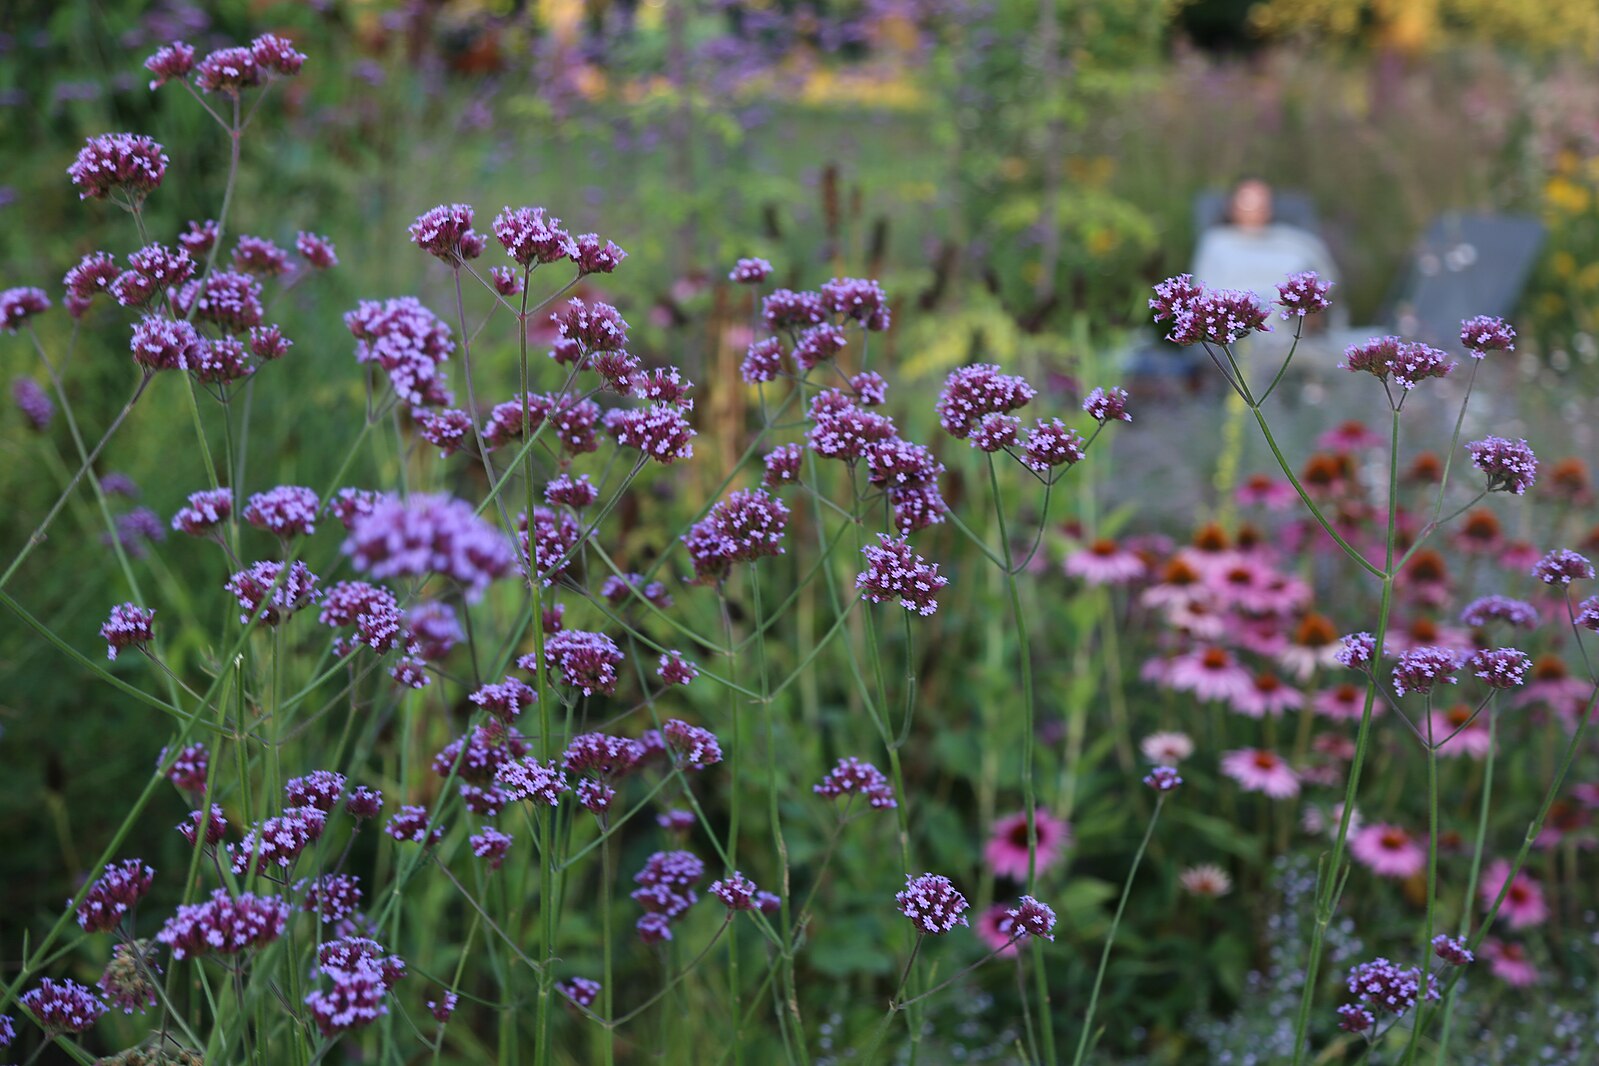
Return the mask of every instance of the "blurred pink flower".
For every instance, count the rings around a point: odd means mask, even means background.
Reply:
[[[1297,795],[1300,788],[1297,774],[1279,755],[1263,749],[1243,749],[1230,752],[1221,760],[1221,770],[1247,791],[1259,791],[1274,799],[1286,799]]]
[[[1526,987],[1537,983],[1540,978],[1538,968],[1527,956],[1520,944],[1509,944],[1490,938],[1481,943],[1480,954],[1490,962],[1490,972],[1496,977],[1514,987]]]
[[[1401,879],[1409,878],[1421,872],[1426,864],[1426,850],[1419,841],[1403,828],[1389,824],[1374,824],[1353,834],[1350,839],[1350,851],[1353,857],[1380,876]]]
[[[1253,680],[1249,672],[1239,664],[1234,655],[1225,648],[1212,646],[1199,648],[1176,658],[1171,662],[1168,684],[1172,689],[1191,692],[1202,701],[1230,701],[1253,689]]]
[[[1541,924],[1549,918],[1549,911],[1541,886],[1526,871],[1521,871],[1511,880],[1499,913],[1511,929],[1520,929]],[[1509,861],[1501,858],[1495,860],[1483,870],[1479,893],[1484,909],[1490,908],[1509,878],[1511,867]]]
[[[997,904],[984,911],[977,921],[976,930],[978,937],[992,950],[997,951],[1002,958],[1017,955],[1018,949],[1012,937],[1014,920],[1009,914],[1009,908],[1001,904]]]
[[[985,859],[994,875],[1025,882],[1028,872],[1028,829],[1026,813],[1019,811],[996,820],[984,851]],[[1071,841],[1070,825],[1039,808],[1035,813],[1036,844],[1035,869],[1039,873],[1057,864]]]
[[[1119,585],[1131,582],[1143,577],[1146,571],[1146,564],[1139,555],[1118,545],[1116,541],[1101,537],[1086,548],[1069,554],[1063,563],[1066,575],[1079,578],[1091,585]]]

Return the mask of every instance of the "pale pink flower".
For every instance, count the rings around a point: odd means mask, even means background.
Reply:
[[[1221,762],[1221,770],[1247,791],[1259,791],[1274,799],[1285,799],[1298,795],[1300,788],[1298,775],[1279,755],[1263,749],[1242,749],[1226,753]]]
[[[1019,949],[1013,935],[1014,931],[1014,920],[1009,913],[1010,908],[1002,904],[997,904],[986,909],[976,922],[976,934],[992,951],[997,951],[1000,957],[1010,957],[1016,955]]]
[[[1063,563],[1066,575],[1079,578],[1089,585],[1121,585],[1143,578],[1147,566],[1139,555],[1118,545],[1116,541],[1106,538],[1095,540],[1089,547],[1069,554]]]
[[[1213,864],[1200,864],[1184,869],[1179,876],[1179,881],[1183,889],[1192,895],[1211,898],[1216,898],[1226,895],[1231,891],[1232,883],[1230,876],[1220,866]]]
[[[1178,691],[1189,691],[1202,701],[1216,700],[1230,701],[1253,689],[1253,680],[1249,671],[1242,667],[1231,652],[1222,647],[1211,646],[1198,648],[1173,660],[1168,679],[1169,686]]]
[[[996,819],[984,851],[985,859],[994,875],[1022,881],[1027,879],[1029,857],[1027,816],[1024,810]],[[1036,834],[1035,871],[1042,872],[1057,864],[1071,841],[1070,825],[1039,808],[1035,812],[1034,825]]]
[[[1348,683],[1341,683],[1319,693],[1313,698],[1312,707],[1315,712],[1333,720],[1358,722],[1363,714],[1366,696],[1364,686]],[[1385,709],[1383,700],[1374,700],[1373,717],[1379,716]]]
[[[1498,915],[1514,930],[1542,924],[1549,918],[1549,910],[1540,884],[1523,869],[1511,881]],[[1503,858],[1495,860],[1484,869],[1479,887],[1479,894],[1485,911],[1492,906],[1509,877],[1511,863]]]
[[[1379,876],[1402,879],[1414,876],[1426,868],[1426,850],[1418,840],[1401,827],[1381,823],[1364,828],[1350,837],[1349,846],[1351,855]]]
[[[1529,959],[1521,945],[1505,943],[1490,937],[1481,944],[1480,953],[1490,963],[1490,973],[1512,987],[1527,987],[1537,983],[1541,979],[1537,965]]]
[[[1492,746],[1486,713],[1479,714],[1473,720],[1471,706],[1460,704],[1447,710],[1435,709],[1430,714],[1430,726],[1433,742],[1438,745],[1437,752],[1440,756],[1453,757],[1464,756],[1479,760],[1485,758]]]
[[[1231,702],[1233,710],[1240,714],[1253,718],[1260,719],[1268,715],[1279,718],[1287,710],[1296,710],[1302,706],[1304,698],[1300,691],[1286,684],[1273,673],[1263,672],[1256,675],[1250,687],[1232,698]]]
[[[1192,755],[1194,748],[1194,742],[1187,734],[1179,732],[1155,732],[1143,738],[1140,745],[1141,751],[1150,761],[1160,765],[1175,766]]]

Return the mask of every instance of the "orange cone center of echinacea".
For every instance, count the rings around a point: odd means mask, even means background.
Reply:
[[[1229,662],[1229,657],[1224,649],[1212,648],[1205,651],[1202,660],[1202,664],[1206,669],[1218,670],[1227,666]]]
[[[1259,751],[1254,754],[1254,763],[1256,767],[1262,770],[1276,770],[1280,764],[1280,761],[1276,755],[1272,753],[1263,751]]]

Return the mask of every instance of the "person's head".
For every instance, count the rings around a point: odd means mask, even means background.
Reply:
[[[1230,197],[1228,207],[1228,220],[1232,225],[1245,229],[1259,229],[1272,222],[1273,200],[1271,186],[1259,178],[1250,177],[1237,182]]]

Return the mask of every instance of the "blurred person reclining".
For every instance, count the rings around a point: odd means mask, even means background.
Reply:
[[[1273,306],[1277,296],[1276,287],[1287,275],[1303,271],[1315,271],[1324,278],[1337,282],[1338,269],[1324,241],[1310,230],[1275,220],[1273,188],[1263,180],[1248,177],[1235,185],[1227,204],[1225,223],[1205,229],[1198,243],[1191,273],[1209,288],[1252,290],[1267,307]],[[1320,318],[1307,319],[1307,328],[1323,324]],[[1291,338],[1292,331],[1280,329],[1276,332]]]

